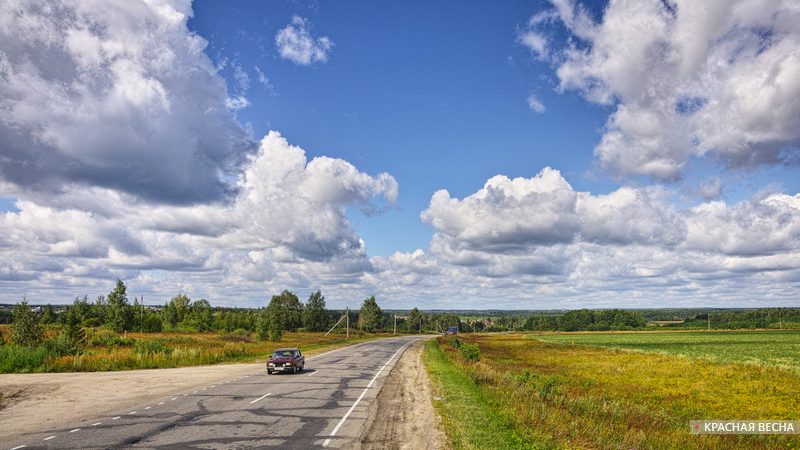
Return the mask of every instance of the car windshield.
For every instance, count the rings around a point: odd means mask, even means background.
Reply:
[[[273,358],[289,358],[293,357],[293,352],[289,351],[277,351],[273,353]]]

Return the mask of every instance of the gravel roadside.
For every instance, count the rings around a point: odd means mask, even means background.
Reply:
[[[419,449],[436,450],[442,448],[445,438],[438,425],[439,419],[436,415],[432,405],[429,379],[421,360],[425,340],[419,340],[407,349],[387,377],[377,398],[377,407],[371,407],[369,422],[361,437],[361,450],[396,450]]]

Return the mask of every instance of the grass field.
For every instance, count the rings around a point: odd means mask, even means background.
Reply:
[[[528,338],[520,334],[496,334],[491,335],[460,335],[464,342],[478,344],[480,351],[480,362],[467,362],[447,337],[437,338],[443,359],[436,370],[429,368],[436,387],[443,396],[439,410],[451,446],[455,448],[481,449],[487,441],[508,442],[513,435],[524,448],[600,449],[800,449],[799,437],[790,435],[689,435],[689,419],[800,419],[800,376],[792,371],[755,365],[725,364],[707,360],[581,346],[561,345]],[[454,394],[467,389],[448,389],[439,372],[444,373],[442,366],[458,372],[476,394],[468,396]],[[425,347],[429,359],[436,355],[432,348]],[[480,439],[476,439],[474,428],[481,428]],[[496,448],[518,448],[510,444]]]
[[[527,336],[549,342],[563,344],[601,347],[648,353],[655,353],[693,358],[700,358],[725,363],[741,363],[751,365],[775,367],[800,373],[800,331],[728,331],[666,332],[568,334],[540,334]]]

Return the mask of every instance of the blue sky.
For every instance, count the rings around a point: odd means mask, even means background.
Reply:
[[[559,167],[579,189],[610,191],[616,184],[582,177],[592,167],[591,152],[608,112],[573,95],[560,96],[553,92],[550,65],[532,59],[530,51],[516,41],[516,31],[538,7],[532,3],[511,4],[509,9],[479,2],[402,5],[383,2],[328,4],[240,2],[236,3],[194,2],[195,17],[187,26],[209,40],[208,55],[218,64],[228,61],[221,73],[235,90],[237,66],[248,74],[251,86],[247,97],[252,106],[236,112],[240,122],[251,124],[256,137],[275,129],[312,156],[324,155],[348,160],[367,173],[389,172],[401,183],[400,209],[366,220],[359,214],[349,215],[366,241],[369,255],[389,256],[397,251],[410,252],[428,245],[432,232],[418,217],[437,189],[446,189],[459,198],[475,192],[492,176],[531,177],[547,166]],[[272,39],[296,14],[310,20],[315,35],[328,37],[335,43],[327,62],[306,68],[280,58]],[[548,103],[549,114],[538,114],[529,108],[526,99],[533,92]],[[270,89],[258,83],[257,67],[269,79]]]
[[[64,0],[44,2],[53,8],[36,8],[27,2],[1,7],[0,70],[9,83],[0,88],[0,193],[1,229],[0,302],[13,302],[24,294],[33,302],[106,294],[117,277],[148,298],[165,300],[180,292],[218,304],[259,305],[284,288],[305,295],[321,288],[332,308],[352,305],[373,294],[388,308],[540,308],[795,305],[800,274],[800,179],[797,168],[800,137],[799,22],[790,2],[621,2],[413,2],[239,2],[186,1],[82,3]]]

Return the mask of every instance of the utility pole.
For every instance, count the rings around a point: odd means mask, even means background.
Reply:
[[[347,334],[347,338],[349,338],[349,305],[346,310],[346,316],[347,314],[346,320]]]
[[[397,315],[395,311],[394,316],[394,335],[396,335],[396,323]]]
[[[708,322],[708,329],[710,332],[710,310],[707,316]]]

